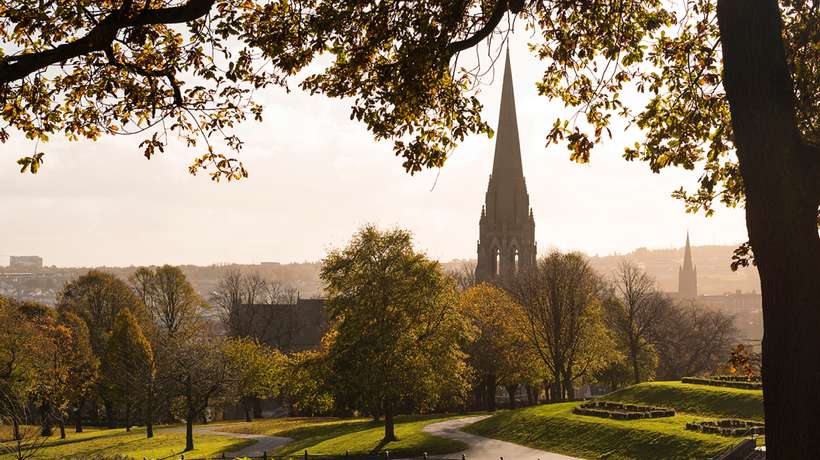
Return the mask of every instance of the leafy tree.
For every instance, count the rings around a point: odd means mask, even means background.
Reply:
[[[92,348],[97,356],[101,357],[105,352],[107,342],[119,313],[124,309],[128,309],[137,319],[144,328],[149,321],[148,313],[144,305],[124,281],[109,273],[93,270],[66,284],[58,295],[57,304],[57,310],[62,313],[69,312],[78,316],[86,323]]]
[[[609,292],[604,302],[608,323],[627,358],[632,372],[632,383],[637,383],[652,377],[654,369],[646,364],[653,362],[654,351],[649,339],[655,326],[672,306],[672,300],[656,289],[654,280],[633,263],[624,260],[619,265],[611,280]]]
[[[204,301],[196,292],[180,268],[168,265],[155,268],[140,267],[130,278],[133,287],[138,296],[143,299],[160,334],[169,337],[196,333],[200,328],[203,317],[203,310],[206,305]]]
[[[79,433],[83,431],[82,420],[82,412],[85,402],[90,396],[97,382],[99,367],[99,358],[95,355],[91,345],[89,329],[84,321],[76,315],[68,311],[63,311],[59,317],[59,322],[70,331],[71,337],[70,346],[61,350],[68,365],[68,380],[67,384],[69,395],[69,400],[73,408],[74,413],[75,431]]]
[[[25,437],[21,430],[21,423],[30,421],[28,410],[28,396],[33,389],[38,376],[37,369],[37,352],[40,348],[41,339],[36,328],[20,311],[17,303],[11,300],[0,296],[0,322],[4,327],[0,328],[0,398],[0,412],[12,428],[12,437],[16,440],[20,440]]]
[[[479,379],[477,385],[481,401],[486,409],[491,411],[495,410],[495,397],[497,386],[502,385],[511,387],[528,382],[526,374],[533,366],[534,351],[530,348],[525,328],[526,316],[521,307],[506,293],[501,289],[488,284],[480,284],[464,291],[459,298],[459,306],[471,329],[471,335],[463,349],[468,356],[467,362],[477,372]]]
[[[332,391],[328,383],[328,376],[330,372],[327,350],[323,348],[322,350],[314,350],[298,352],[287,355],[284,365],[282,395],[285,403],[289,407],[291,415],[317,416],[330,414],[333,410],[335,403]]]
[[[537,262],[535,267],[520,274],[510,281],[510,292],[523,308],[526,316],[527,333],[536,351],[553,378],[552,399],[558,401],[574,398],[574,383],[577,379],[588,376],[597,370],[606,366],[612,346],[608,331],[604,326],[599,297],[602,283],[598,275],[592,270],[584,256],[579,253],[565,253],[553,252]]]
[[[442,273],[438,263],[413,250],[411,233],[398,229],[381,231],[372,226],[366,226],[356,233],[346,248],[332,251],[323,260],[321,278],[325,285],[328,310],[333,322],[333,334],[329,349],[330,365],[337,405],[345,403],[375,415],[383,414],[385,421],[385,441],[395,441],[394,416],[402,407],[426,408],[434,405],[444,395],[458,392],[463,370],[462,354],[458,346],[461,327],[454,303],[454,288],[450,279]]]
[[[152,347],[135,318],[128,309],[124,309],[119,313],[110,339],[107,344],[106,352],[102,360],[101,371],[104,387],[114,400],[124,405],[126,430],[130,431],[132,409],[142,405],[145,418],[147,438],[153,437],[154,387],[156,368]]]
[[[252,421],[253,400],[274,398],[278,395],[281,385],[282,367],[284,363],[284,358],[279,352],[251,339],[245,338],[232,338],[225,343],[225,353],[229,368],[229,377],[231,381],[228,398],[237,401],[242,405],[248,422]]]
[[[766,338],[764,342],[767,448],[776,455],[820,457],[815,424],[807,423],[820,409],[820,395],[813,391],[820,364],[810,354],[820,346],[820,297],[815,275],[820,271],[820,238],[817,231],[820,200],[820,120],[818,108],[818,10],[816,0],[687,0],[683,6],[658,0],[625,3],[607,0],[593,2],[501,0],[386,2],[381,3],[302,0],[261,3],[241,0],[182,0],[102,2],[75,8],[72,0],[56,0],[35,8],[22,0],[4,0],[0,26],[0,95],[3,101],[0,141],[18,131],[37,141],[62,131],[69,139],[140,132],[145,156],[161,153],[175,133],[191,146],[206,143],[190,167],[192,174],[207,166],[214,178],[240,178],[248,174],[239,162],[211,143],[220,137],[228,149],[238,150],[243,142],[228,130],[249,116],[260,119],[262,109],[252,98],[255,88],[284,85],[319,54],[331,54],[334,62],[299,83],[307,91],[353,100],[351,117],[363,122],[377,139],[390,139],[408,171],[441,166],[457,142],[470,133],[491,131],[481,117],[475,90],[486,68],[459,65],[461,54],[499,37],[498,24],[519,19],[533,32],[532,49],[546,66],[537,88],[544,96],[560,99],[569,110],[554,122],[547,141],[566,143],[572,160],[584,162],[612,131],[611,124],[620,117],[641,130],[642,140],[624,151],[625,159],[646,161],[654,173],[665,167],[703,168],[695,192],[677,191],[689,209],[713,212],[714,201],[746,208],[749,242],[738,249],[734,267],[749,264],[752,251],[761,276]],[[19,161],[23,170],[38,171],[44,152],[37,151]],[[623,94],[638,90],[635,107],[628,106]]]

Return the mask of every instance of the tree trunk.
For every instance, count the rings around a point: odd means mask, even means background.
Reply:
[[[12,429],[13,434],[13,438],[16,442],[22,438],[20,430],[20,425],[17,416],[13,416],[12,419],[13,431]]]
[[[244,397],[242,399],[242,406],[244,411],[245,417],[245,421],[251,423],[252,419],[251,415],[252,411],[251,405],[249,399],[250,398]]]
[[[148,390],[148,394],[146,396],[145,421],[146,425],[146,438],[153,438],[154,434],[153,428],[154,408],[154,398],[153,389],[152,387]]]
[[[485,395],[486,409],[491,412],[494,412],[496,409],[496,397],[495,399],[497,384],[497,378],[494,374],[490,374],[487,378],[485,385]]]
[[[633,383],[636,384],[640,383],[640,373],[638,357],[638,345],[631,340],[630,347],[630,357],[633,369]]]
[[[257,419],[261,419],[262,417],[262,412],[261,401],[258,397],[254,397],[252,398],[253,406],[253,417]]]
[[[60,438],[62,439],[66,439],[65,422],[65,417],[61,412],[59,420]]]
[[[506,389],[508,393],[510,406],[513,410],[516,406],[516,397],[515,399],[517,388],[518,388],[518,384],[512,384],[506,386]]]
[[[193,434],[193,425],[196,414],[189,411],[186,418],[186,443],[185,452],[191,451],[194,449]]]
[[[125,406],[125,426],[126,432],[130,432],[131,430],[131,422],[130,418],[131,412],[131,406],[130,402],[127,402]]]
[[[820,243],[817,227],[817,213],[820,202],[820,151],[802,143],[796,120],[793,85],[785,58],[779,8],[776,0],[718,0],[718,13],[724,64],[724,84],[731,111],[733,133],[746,195],[746,218],[748,234],[760,275],[764,325],[763,354],[763,381],[767,455],[773,458],[820,458],[820,425],[814,422],[820,410],[820,360],[817,353],[820,343]]]
[[[193,385],[191,375],[187,374],[185,382],[186,386],[186,443],[185,452],[190,451],[194,449],[193,434],[193,425],[197,412],[195,409],[193,401]]]
[[[392,401],[388,401],[386,400],[384,404],[384,419],[385,423],[384,440],[385,442],[389,442],[397,440],[395,435],[394,418],[394,410]]]
[[[109,429],[115,428],[113,416],[113,406],[111,401],[105,399],[104,404],[104,409],[106,413],[107,424]]]
[[[80,433],[83,432],[82,417],[82,412],[84,404],[84,399],[80,398],[77,402],[74,412],[75,430],[76,433]]]
[[[50,408],[50,404],[46,401],[42,402],[40,407],[41,419],[41,435],[45,437],[49,437],[53,434],[52,425],[52,421]]]

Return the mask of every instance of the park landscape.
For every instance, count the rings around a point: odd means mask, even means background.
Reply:
[[[820,459],[817,349],[820,345],[820,125],[818,121],[820,18],[815,0],[383,1],[126,0],[97,2],[0,0],[0,145],[16,148],[14,168],[33,181],[52,180],[49,147],[123,137],[149,161],[179,150],[194,156],[186,171],[230,187],[253,179],[242,158],[245,121],[263,122],[267,90],[342,100],[350,120],[397,157],[409,177],[450,164],[458,145],[479,134],[495,140],[493,164],[480,217],[475,260],[449,270],[424,250],[407,227],[369,224],[371,209],[357,208],[358,230],[336,239],[321,255],[319,298],[306,299],[296,290],[243,265],[224,264],[218,283],[199,293],[180,266],[153,260],[117,273],[94,267],[67,281],[51,304],[0,295],[0,458],[306,458],[644,458]],[[687,234],[677,293],[663,292],[645,268],[625,258],[609,273],[598,273],[580,250],[552,248],[538,252],[531,196],[541,185],[524,179],[509,46],[516,30],[527,35],[529,55],[540,64],[536,92],[562,108],[543,124],[545,146],[565,147],[570,160],[585,166],[614,139],[622,139],[621,156],[658,174],[676,168],[691,172],[696,188],[671,191],[687,212],[706,215],[743,208],[746,231],[726,266],[759,272],[764,332],[758,349],[740,342],[734,317],[698,303],[697,275]],[[172,233],[171,252],[209,231],[210,225],[173,235],[179,219],[133,219],[126,226]],[[486,121],[480,88],[498,73],[502,84],[497,130]],[[126,208],[131,201],[111,182],[88,199]],[[563,190],[547,199],[594,215],[596,205],[574,201],[580,190]],[[56,234],[95,216],[80,206],[51,231]],[[276,128],[287,132],[298,124],[282,108]],[[218,235],[220,249],[243,246],[242,238]],[[81,175],[114,160],[107,157],[68,173]],[[22,193],[9,200],[28,208],[41,202]],[[298,319],[318,311],[312,323],[286,320],[284,310]],[[35,256],[32,272],[8,274],[24,278],[44,269]],[[168,237],[153,231],[142,249]],[[229,213],[210,217],[240,227]],[[625,218],[598,232],[617,233]],[[157,182],[145,182],[138,193],[148,193]],[[218,203],[196,203],[197,211]]]

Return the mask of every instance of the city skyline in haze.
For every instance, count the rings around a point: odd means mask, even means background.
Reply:
[[[265,107],[263,123],[247,122],[237,130],[246,145],[240,155],[251,177],[235,183],[212,183],[205,175],[189,176],[187,166],[199,152],[175,141],[167,151],[147,161],[138,147],[141,137],[105,137],[96,142],[56,140],[36,146],[47,153],[42,171],[36,175],[20,174],[15,161],[36,148],[17,133],[4,147],[0,160],[0,213],[3,217],[2,255],[41,255],[47,265],[72,266],[239,263],[316,261],[322,258],[329,248],[345,245],[355,230],[366,223],[407,228],[414,232],[416,245],[438,260],[475,259],[479,217],[492,164],[495,139],[473,135],[458,147],[442,170],[429,170],[412,176],[405,173],[389,142],[376,142],[362,125],[349,119],[349,101],[310,96],[298,90],[266,89],[259,98]],[[643,162],[628,163],[620,157],[624,146],[640,140],[637,131],[613,132],[614,138],[595,150],[590,165],[570,163],[568,151],[561,145],[545,147],[545,137],[556,115],[568,110],[537,95],[535,85],[543,65],[526,50],[525,41],[512,39],[511,52],[523,167],[534,213],[539,256],[553,248],[602,255],[629,252],[639,247],[658,248],[682,247],[688,229],[694,246],[737,244],[747,240],[743,210],[719,208],[713,218],[684,213],[683,204],[669,195],[680,186],[693,189],[699,172],[670,169],[654,175]],[[493,84],[480,88],[485,118],[495,130],[499,111],[502,62],[497,63]]]

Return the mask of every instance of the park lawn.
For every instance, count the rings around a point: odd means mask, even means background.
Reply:
[[[313,431],[320,432],[324,430],[337,429],[342,433],[360,430],[371,427],[373,423],[370,418],[341,419],[333,417],[289,417],[285,418],[257,419],[250,422],[243,421],[217,422],[215,424],[221,432],[248,434],[258,434],[272,436],[283,436],[282,433],[296,430],[297,435],[301,433],[303,437],[308,437]]]
[[[147,440],[143,428],[133,428],[131,432],[127,432],[123,429],[104,429],[92,430],[81,433],[67,432],[67,439],[61,439],[57,436],[49,439],[32,459],[44,459],[71,457],[85,459],[104,454],[109,455],[118,454],[139,459],[146,458],[158,459],[169,458],[178,458],[185,446],[185,432],[157,432],[153,438]],[[194,434],[195,450],[184,453],[189,458],[200,458],[238,449],[255,441],[216,435]],[[0,455],[0,459],[12,459],[14,455]]]
[[[674,381],[650,382],[635,385],[613,392],[599,399],[604,400],[670,407],[682,412],[702,415],[717,418],[736,418],[763,421],[763,396],[761,390],[750,390],[681,383]]]
[[[275,451],[274,455],[287,455],[303,453],[306,449],[310,454],[323,455],[363,454],[389,451],[392,456],[418,456],[426,452],[430,454],[444,454],[464,450],[467,446],[460,442],[436,437],[423,432],[423,427],[429,424],[454,418],[464,417],[465,415],[414,415],[396,417],[395,429],[398,440],[386,444],[382,441],[384,433],[383,423],[367,419],[342,420],[314,424],[278,433],[279,436],[291,437],[295,440]]]
[[[629,459],[673,459],[712,458],[728,448],[738,443],[741,439],[699,433],[685,430],[685,424],[692,421],[709,419],[702,416],[682,413],[672,417],[625,421],[572,414],[572,408],[579,403],[571,402],[538,406],[503,412],[469,426],[464,430],[482,436],[500,439],[539,449],[586,458]]]

